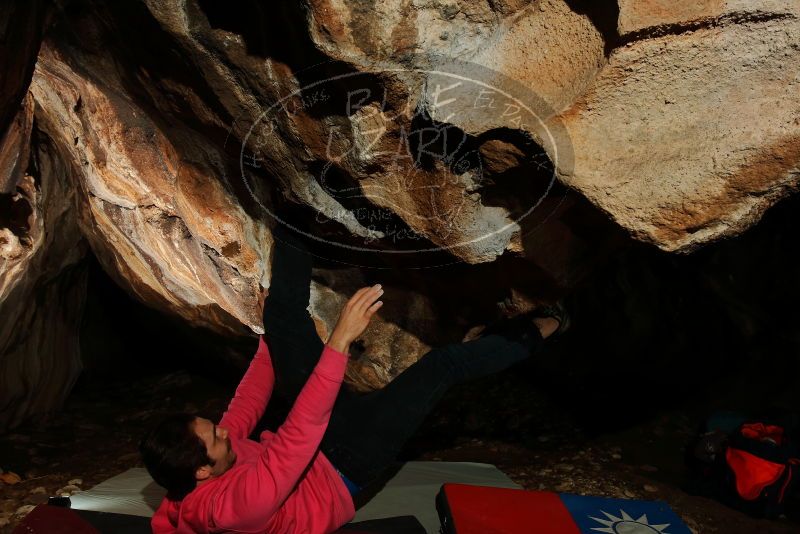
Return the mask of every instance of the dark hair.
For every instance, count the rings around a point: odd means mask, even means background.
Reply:
[[[143,462],[153,479],[168,491],[167,496],[173,500],[181,500],[196,487],[196,470],[203,465],[214,465],[214,461],[208,456],[205,444],[195,433],[193,427],[196,416],[188,413],[180,413],[167,416],[148,432],[140,442],[139,447]]]

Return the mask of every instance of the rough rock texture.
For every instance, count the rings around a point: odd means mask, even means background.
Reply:
[[[423,339],[421,335],[436,332],[436,311],[430,299],[418,292],[394,286],[386,286],[383,298],[386,302],[394,302],[398,304],[384,311],[370,324],[362,337],[363,341],[351,348],[352,356],[345,379],[356,389],[366,391],[380,388],[433,347],[431,341]],[[312,287],[310,311],[315,320],[320,337],[325,340],[333,329],[340,310],[351,294],[368,283],[356,268],[343,271],[327,271],[318,269]]]
[[[491,85],[503,89],[502,74],[518,81],[529,90],[534,114],[548,123],[525,125],[540,145],[546,149],[563,181],[583,194],[637,238],[668,250],[689,251],[704,243],[742,231],[760,218],[764,210],[797,186],[797,137],[800,20],[796,2],[681,2],[621,0],[616,24],[609,24],[613,9],[580,2],[541,1],[525,6],[495,6],[496,18],[466,4],[438,4],[416,10],[401,2],[383,3],[381,24],[367,24],[371,15],[349,2],[318,2],[312,18],[312,37],[329,55],[375,70],[374,62],[395,63],[421,52],[463,57],[499,73]],[[501,124],[504,113],[493,109],[477,115],[469,99],[461,98],[442,107],[447,120],[475,136]],[[400,39],[405,56],[385,52]],[[428,91],[422,100],[435,109],[437,100]],[[434,59],[434,65],[447,65],[447,59]],[[439,43],[428,37],[439,32]],[[494,229],[505,222],[495,218]],[[386,176],[373,178],[386,184]]]
[[[69,154],[79,199],[81,228],[105,269],[138,298],[193,323],[228,333],[246,333],[243,327],[262,332],[259,300],[268,267],[270,236],[263,222],[251,220],[224,184],[224,167],[218,166],[219,156],[213,147],[198,144],[196,154],[177,154],[171,142],[140,108],[132,105],[110,85],[98,86],[60,60],[48,47],[42,48],[31,90],[41,110],[40,125]]]
[[[435,79],[418,69],[438,67],[415,54],[431,52],[448,55],[462,53],[472,64],[443,65],[487,84],[512,84],[517,69],[507,72],[482,68],[482,62],[493,64],[515,46],[528,48],[524,39],[547,27],[547,39],[539,55],[543,58],[559,39],[586,40],[586,47],[565,52],[564,60],[575,67],[562,69],[533,89],[538,101],[560,105],[579,87],[585,85],[603,61],[603,41],[587,16],[571,12],[563,2],[516,9],[504,5],[501,18],[488,6],[400,6],[388,1],[375,12],[358,5],[314,3],[306,14],[298,6],[261,10],[245,2],[223,10],[207,1],[185,8],[169,2],[148,2],[148,8],[183,57],[220,98],[228,117],[217,115],[218,119],[231,121],[231,139],[243,143],[243,171],[251,180],[269,174],[294,196],[345,228],[348,233],[369,241],[369,248],[444,248],[470,264],[491,261],[504,252],[520,227],[519,214],[510,214],[506,206],[485,204],[476,192],[486,179],[473,157],[481,143],[508,136],[500,129],[513,128],[515,116],[497,117],[495,111],[480,113],[479,125],[464,134],[462,124],[437,124]],[[442,45],[438,29],[451,32],[458,43]],[[275,42],[282,37],[294,40],[293,50],[279,50]],[[538,197],[535,184],[522,202],[530,209]],[[532,20],[528,33],[522,36],[517,20]],[[379,19],[384,7],[398,27]],[[498,47],[494,57],[485,47],[491,40]],[[539,69],[525,67],[525,82]],[[174,91],[174,85],[161,82],[160,90]],[[276,19],[287,21],[292,27],[277,27]],[[311,24],[310,36],[300,31],[304,24]],[[277,36],[266,37],[257,31],[259,27]],[[426,28],[426,34],[416,35],[416,28]],[[423,90],[424,83],[432,84],[430,93]],[[384,219],[383,224],[373,224],[373,218]],[[207,112],[195,116],[208,121]],[[405,10],[408,16],[394,17]]]
[[[378,2],[375,11],[364,9],[362,2],[323,0],[316,0],[312,3],[311,34],[316,44],[330,56],[368,68],[378,63],[422,67],[420,54],[440,56],[433,64],[453,58],[467,60],[522,82],[555,108],[560,109],[572,102],[591,80],[605,60],[603,36],[584,11],[590,6],[591,2],[555,0],[496,2],[421,2],[417,4],[400,0]]]
[[[261,308],[270,284],[269,261],[275,206],[301,205],[327,267],[318,269],[311,309],[323,335],[332,327],[341,301],[364,280],[357,267],[389,268],[401,307],[394,316],[387,305],[365,336],[348,376],[359,389],[379,387],[437,343],[457,340],[472,323],[485,322],[503,291],[519,289],[532,301],[549,299],[578,284],[619,242],[620,230],[665,250],[685,252],[753,225],[768,207],[797,188],[800,114],[800,17],[796,2],[719,1],[459,0],[312,0],[267,4],[246,0],[222,3],[206,0],[60,0],[53,6],[26,103],[21,107],[45,15],[41,2],[0,10],[21,23],[0,23],[0,39],[13,40],[21,52],[0,54],[0,129],[0,227],[5,265],[0,286],[4,313],[0,346],[22,346],[9,341],[29,296],[75,264],[86,242],[107,272],[134,297],[152,307],[223,336],[240,337],[262,332]],[[464,263],[456,278],[396,275],[399,267],[429,267]],[[32,228],[65,219],[38,249]],[[0,361],[38,361],[29,346],[14,353],[0,351]],[[81,284],[58,294],[79,309]],[[74,380],[75,363],[59,374],[60,391]],[[448,295],[449,283],[469,290]],[[40,149],[28,150],[31,135]]]
[[[85,253],[86,247],[77,226],[74,193],[68,178],[68,170],[56,148],[44,135],[38,135],[35,148],[35,165],[27,172],[21,172],[12,180],[14,192],[1,196],[0,217],[0,318],[0,429],[15,425],[31,414],[46,413],[58,407],[69,392],[81,369],[78,333],[85,296],[85,271],[79,263]],[[17,120],[12,124],[18,144],[10,148],[26,160],[29,152],[34,99],[28,97]]]
[[[659,31],[666,33],[674,33],[681,25],[687,29],[700,26],[715,25],[719,22],[718,18],[723,16],[733,19],[741,19],[745,16],[763,18],[769,18],[788,12],[797,12],[798,7],[795,2],[780,0],[762,0],[758,2],[742,0],[619,0],[618,33],[624,36],[632,33],[634,38],[637,32],[642,32],[641,37]]]
[[[31,413],[47,412],[60,405],[80,371],[80,356],[77,343],[77,327],[80,322],[83,300],[84,274],[73,265],[83,256],[69,198],[69,190],[57,164],[46,155],[41,156],[39,168],[28,174],[34,109],[33,99],[27,93],[42,36],[45,14],[45,2],[34,0],[30,2],[3,2],[0,6],[0,266],[0,393],[0,429],[17,424]]]
[[[0,141],[0,194],[4,203],[15,203],[14,197],[17,187],[22,181],[28,166],[34,107],[32,98],[28,95],[22,102],[17,114],[8,125],[4,135]]]
[[[740,232],[757,221],[768,207],[797,187],[800,159],[800,76],[800,18],[796,3],[772,3],[756,7],[750,2],[677,3],[685,10],[668,9],[657,18],[658,10],[641,7],[662,2],[622,2],[619,30],[633,33],[626,36],[627,44],[612,51],[607,65],[577,102],[554,120],[563,124],[576,156],[571,168],[559,168],[561,179],[576,188],[640,240],[650,242],[666,250],[686,251],[719,237]]]

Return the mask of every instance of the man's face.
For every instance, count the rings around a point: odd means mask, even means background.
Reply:
[[[233,452],[227,429],[217,426],[209,420],[199,417],[194,420],[194,430],[196,435],[203,441],[206,446],[207,454],[214,462],[214,466],[205,466],[198,470],[198,479],[203,479],[217,477],[223,474],[232,467],[236,459],[236,454]]]

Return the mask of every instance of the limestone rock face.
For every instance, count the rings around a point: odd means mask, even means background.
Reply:
[[[755,223],[769,206],[795,189],[798,185],[800,100],[800,12],[796,3],[704,2],[621,2],[620,32],[628,34],[626,45],[614,49],[592,85],[571,107],[553,119],[563,126],[575,153],[571,168],[560,167],[560,177],[615,219],[635,237],[671,251],[687,251],[720,237],[737,233]]]
[[[150,1],[147,8],[216,89],[227,82],[225,108],[237,119],[233,130],[247,153],[296,197],[342,225],[349,234],[378,237],[387,234],[359,217],[359,206],[391,213],[428,246],[441,247],[470,264],[490,261],[506,251],[521,254],[538,267],[560,274],[590,247],[569,246],[563,261],[552,262],[553,239],[527,238],[544,223],[562,227],[556,242],[579,243],[568,224],[554,222],[563,200],[550,194],[528,221],[520,215],[540,201],[540,195],[523,196],[543,187],[547,172],[533,172],[537,151],[545,150],[561,181],[573,187],[637,238],[668,250],[685,251],[752,225],[766,208],[796,187],[794,127],[797,116],[798,17],[791,3],[705,2],[620,2],[617,10],[596,3],[559,1],[423,4],[386,0],[367,9],[360,1],[310,1],[307,11],[229,12],[227,18],[202,1],[197,7]],[[434,73],[451,70],[496,93],[513,88],[531,108],[530,117],[518,120],[498,98],[476,112],[478,84],[443,91],[454,78]],[[274,52],[273,43],[258,40],[252,26],[234,21],[246,12],[256,27],[273,17],[306,26],[281,35],[292,38],[299,52]],[[365,98],[358,106],[343,108],[318,75],[308,76],[296,54],[335,62],[327,74]],[[517,162],[500,168],[484,156],[472,164],[470,154],[486,155],[502,144]],[[420,141],[399,159],[397,147],[427,132],[442,142],[420,149]],[[277,106],[290,111],[276,114],[268,129],[262,129],[264,111]],[[325,184],[339,180],[358,197],[358,203]],[[470,61],[466,65],[454,63],[453,56]],[[509,138],[508,130],[529,135]]]
[[[39,58],[31,90],[42,112],[37,116],[41,126],[67,153],[73,165],[81,228],[102,265],[122,286],[144,302],[197,324],[226,333],[262,332],[260,304],[268,270],[267,256],[271,237],[263,222],[252,220],[225,185],[224,172],[215,149],[197,139],[195,154],[179,154],[170,140],[143,111],[116,92],[112,83],[101,86],[76,72],[45,46]]]
[[[447,83],[431,73],[442,68],[473,79],[462,99],[473,100],[477,82],[491,87],[512,84],[534,94],[537,105],[563,107],[588,83],[605,60],[602,36],[587,14],[571,11],[563,0],[541,4],[499,3],[495,6],[464,3],[448,7],[382,2],[372,11],[357,3],[312,2],[304,12],[299,6],[249,10],[241,5],[224,11],[210,3],[146,2],[149,13],[168,34],[168,45],[194,68],[219,101],[197,102],[209,95],[198,93],[188,100],[193,116],[209,125],[228,122],[232,130],[226,142],[241,150],[243,176],[256,181],[268,175],[292,195],[338,225],[345,235],[358,237],[369,248],[443,249],[469,263],[492,261],[512,244],[525,222],[507,206],[485,203],[477,191],[486,179],[477,157],[479,145],[498,139],[508,142],[504,129],[513,128],[518,117],[491,110],[442,123],[445,111],[436,86]],[[160,92],[175,93],[178,85],[168,80],[173,70],[160,66],[164,79],[155,82]],[[533,184],[521,203],[528,209],[537,203],[539,185]],[[293,41],[292,50],[284,50],[273,34]],[[578,46],[557,49],[558,40],[573,40]],[[515,60],[512,51],[525,49],[526,62]],[[498,58],[507,58],[509,69],[497,69]],[[470,60],[469,65],[447,59],[457,55]],[[549,64],[554,70],[545,80],[539,76]],[[530,40],[537,35],[545,36],[538,45]]]
[[[431,299],[412,289],[406,290],[390,285],[385,287],[384,300],[395,305],[386,307],[370,324],[362,337],[362,341],[351,348],[351,357],[346,376],[347,382],[357,390],[368,391],[381,388],[433,347],[433,341],[425,338],[436,331],[436,312]],[[340,311],[348,299],[356,290],[369,284],[357,269],[338,271],[316,269],[309,309],[314,319],[321,339],[327,339],[334,327]]]
[[[298,204],[311,221],[309,234],[339,268],[318,268],[310,307],[323,337],[332,328],[340,305],[367,277],[358,268],[429,267],[460,263],[460,278],[432,281],[436,275],[398,277],[391,285],[403,312],[384,308],[365,336],[347,377],[361,390],[382,386],[436,343],[458,340],[470,321],[485,321],[499,292],[521,288],[532,299],[555,296],[576,285],[627,234],[668,251],[685,252],[752,226],[771,205],[797,188],[800,153],[800,10],[795,2],[621,0],[617,3],[570,0],[409,1],[315,0],[270,3],[199,0],[59,0],[39,51],[44,2],[1,8],[0,38],[19,43],[19,53],[0,53],[0,245],[5,263],[0,278],[0,370],[30,366],[16,376],[37,377],[33,346],[74,346],[73,322],[45,331],[44,322],[57,308],[79,310],[82,302],[79,262],[87,245],[118,284],[147,305],[227,337],[262,333],[261,308],[270,284],[271,225],[276,223],[275,205]],[[13,391],[1,417],[13,422],[34,411],[31,399]],[[70,348],[48,407],[69,387],[79,366]],[[449,296],[444,286],[457,283],[469,289]],[[28,304],[35,294],[49,302],[33,310]]]
[[[60,406],[77,378],[81,368],[78,332],[85,298],[86,272],[80,262],[87,247],[78,229],[74,198],[67,169],[56,147],[45,136],[39,135],[33,148],[35,165],[30,168],[19,163],[27,160],[31,150],[33,99],[29,96],[23,102],[23,107],[5,139],[14,143],[3,145],[4,161],[17,154],[18,164],[3,167],[3,180],[10,192],[0,196],[0,259],[2,266],[0,273],[0,412],[0,430],[16,425],[30,415],[46,413]]]
[[[30,2],[4,2],[0,7],[0,164],[0,431],[21,422],[32,413],[44,413],[57,408],[66,396],[80,371],[80,357],[77,332],[84,300],[85,271],[77,265],[85,248],[78,232],[66,177],[60,162],[46,141],[42,138],[33,152],[39,152],[36,168],[29,168],[33,130],[34,102],[27,92],[41,40],[45,15],[45,2],[34,0]]]
[[[312,20],[312,35],[325,52],[366,69],[404,61],[413,51],[464,57],[477,64],[491,68],[496,75],[491,84],[495,90],[510,85],[505,76],[521,83],[530,91],[535,115],[546,123],[523,126],[548,153],[562,181],[580,192],[638,239],[670,251],[690,251],[707,242],[740,232],[755,223],[767,208],[796,188],[798,152],[797,137],[800,18],[796,2],[702,2],[620,1],[615,37],[608,23],[612,10],[578,2],[541,1],[521,7],[498,9],[497,18],[471,14],[470,8],[457,3],[443,10],[403,8],[401,1],[386,10],[385,24],[366,25],[364,13],[346,2],[319,8]],[[447,121],[476,136],[498,127],[514,127],[520,124],[498,124],[504,109],[474,114],[470,99],[461,98],[442,107]],[[386,55],[387,43],[398,35],[404,36],[406,55]],[[435,109],[436,101],[431,90],[423,91],[422,103]],[[410,20],[427,22],[417,33],[406,31]],[[462,21],[474,19],[473,32],[460,31]],[[506,245],[509,250],[521,249],[513,236]],[[439,31],[440,43],[426,37]],[[447,65],[447,59],[434,59],[434,65]],[[465,219],[458,224],[478,225]]]
[[[397,234],[407,249],[442,249],[471,264],[491,261],[506,251],[521,252],[535,264],[547,251],[525,249],[522,238],[533,225],[524,219],[529,208],[538,206],[547,172],[524,171],[525,157],[515,167],[520,175],[505,180],[519,182],[530,198],[491,196],[491,185],[502,179],[482,157],[484,144],[505,143],[529,157],[544,152],[560,180],[580,192],[634,236],[668,250],[686,251],[751,225],[765,209],[794,186],[791,127],[797,112],[796,88],[798,17],[791,4],[775,2],[754,6],[745,2],[620,2],[618,9],[590,2],[564,1],[416,4],[394,0],[379,1],[368,9],[358,1],[315,0],[306,6],[252,9],[240,4],[223,10],[209,2],[146,2],[138,8],[110,6],[104,16],[117,24],[111,33],[96,27],[95,42],[127,43],[123,17],[149,27],[159,36],[152,41],[169,52],[155,59],[152,52],[135,57],[133,81],[161,114],[173,115],[206,131],[230,126],[225,142],[228,153],[239,151],[240,172],[248,187],[264,179],[277,180],[284,191],[336,223],[342,241],[356,235],[373,249],[398,248]],[[72,42],[67,55],[102,77],[95,46]],[[521,103],[529,108],[522,118],[509,111]],[[503,91],[521,102],[501,101]],[[294,43],[291,51],[280,46],[286,38]],[[79,23],[94,25],[90,14]],[[392,223],[373,224],[376,216]],[[309,69],[317,61],[326,67]]]
[[[401,0],[384,0],[375,11],[365,10],[359,1],[315,0],[312,4],[311,35],[317,45],[329,55],[367,69],[390,64],[398,65],[411,62],[413,67],[424,67],[420,54],[437,56],[442,63],[451,58],[459,58],[492,70],[499,78],[494,81],[490,75],[482,81],[494,84],[503,76],[519,81],[555,109],[561,109],[571,103],[584,89],[605,62],[603,29],[592,22],[592,2],[555,0],[500,2],[476,2],[462,1],[446,3],[431,2],[415,4]]]
[[[15,197],[17,186],[22,182],[28,167],[28,162],[30,154],[30,139],[32,131],[34,106],[32,98],[27,94],[17,114],[8,125],[4,135],[0,141],[0,192],[7,203],[16,203]]]
[[[618,33],[623,36],[642,32],[642,36],[655,33],[675,33],[679,28],[690,29],[714,24],[720,16],[730,20],[759,19],[777,18],[784,14],[797,11],[797,4],[780,0],[765,0],[758,2],[749,2],[745,0],[677,0],[673,1],[661,0],[619,0]]]

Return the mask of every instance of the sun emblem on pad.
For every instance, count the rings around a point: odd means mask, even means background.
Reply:
[[[650,525],[645,513],[639,519],[634,519],[623,510],[620,510],[621,517],[617,517],[602,510],[601,511],[608,519],[602,519],[590,516],[590,518],[606,526],[603,527],[595,527],[590,530],[612,534],[669,534],[664,530],[671,524]]]

